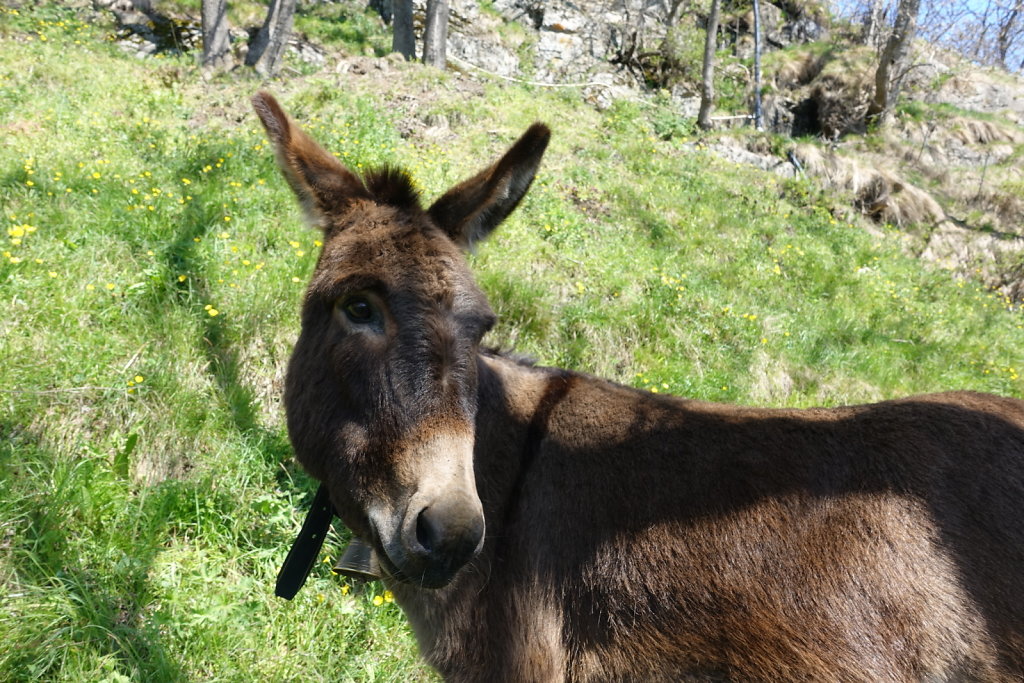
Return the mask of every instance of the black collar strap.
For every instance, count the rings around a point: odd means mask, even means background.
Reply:
[[[314,498],[298,536],[294,542],[278,574],[275,591],[277,596],[288,600],[292,599],[304,584],[314,564],[328,532],[334,515],[326,484],[321,484]]]

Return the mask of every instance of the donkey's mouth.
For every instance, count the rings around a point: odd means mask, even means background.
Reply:
[[[453,579],[458,570],[450,571],[445,568],[429,567],[418,570],[411,570],[400,566],[385,552],[375,553],[379,569],[384,577],[407,585],[429,589],[438,589],[447,586]]]
[[[353,536],[345,550],[333,568],[334,571],[350,579],[358,581],[371,581],[386,578],[409,584],[416,584],[420,583],[406,576],[390,559],[385,552],[378,553],[371,544],[364,541],[358,536]]]
[[[333,568],[335,572],[350,579],[358,581],[372,581],[387,578],[401,583],[421,585],[423,583],[410,578],[393,563],[385,552],[379,552],[369,543],[357,536],[352,536],[349,544]]]

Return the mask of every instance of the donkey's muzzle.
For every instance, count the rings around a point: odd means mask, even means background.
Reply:
[[[424,587],[438,588],[448,584],[457,572],[477,554],[483,545],[485,525],[481,508],[478,499],[458,496],[436,500],[416,511],[410,510],[402,530],[402,542],[405,552],[405,564],[397,567],[407,579]]]

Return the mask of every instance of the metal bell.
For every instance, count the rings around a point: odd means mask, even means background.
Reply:
[[[353,536],[348,546],[333,568],[334,571],[348,578],[359,581],[369,581],[381,579],[381,572],[375,551],[371,546],[358,537]]]

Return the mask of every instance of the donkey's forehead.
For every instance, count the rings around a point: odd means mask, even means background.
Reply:
[[[413,213],[368,202],[343,229],[332,231],[325,242],[312,286],[326,288],[350,278],[372,280],[392,289],[415,290],[428,297],[438,299],[461,298],[468,294],[475,299],[476,288],[460,250],[444,233],[435,227],[424,213]]]

